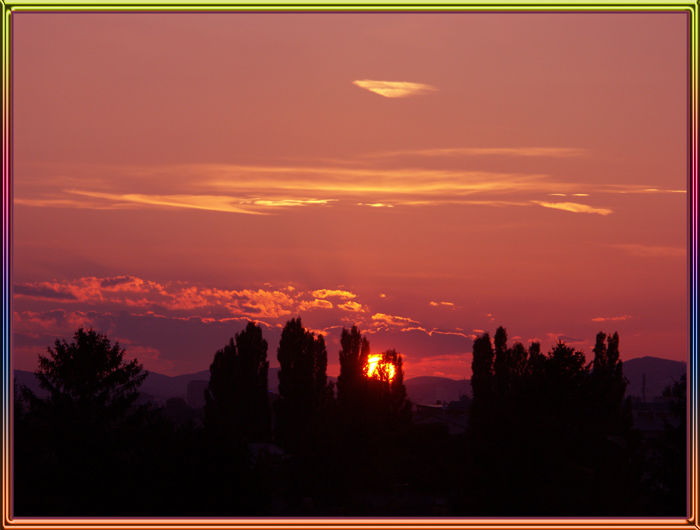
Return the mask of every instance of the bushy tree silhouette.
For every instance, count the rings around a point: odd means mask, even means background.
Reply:
[[[45,515],[80,515],[117,513],[121,508],[119,498],[113,494],[114,484],[124,479],[131,457],[132,448],[120,443],[126,433],[143,418],[144,406],[138,414],[134,404],[139,394],[138,389],[148,374],[136,360],[126,361],[118,343],[112,345],[107,336],[92,329],[86,330],[81,328],[76,331],[72,342],[57,340],[46,356],[39,355],[39,368],[35,373],[40,385],[49,395],[43,400],[26,388],[21,389],[25,412],[16,424],[15,439],[16,491],[19,511]],[[37,502],[37,495],[47,497],[43,503]]]
[[[48,356],[39,355],[39,368],[35,373],[41,388],[48,392],[48,399],[40,400],[28,387],[21,390],[33,413],[45,413],[73,424],[94,427],[119,421],[138,397],[140,386],[148,375],[136,359],[129,362],[124,361],[125,350],[120,349],[118,341],[113,346],[107,336],[92,329],[79,328],[75,333],[73,342],[69,343],[64,340],[56,340],[53,349],[48,347]]]

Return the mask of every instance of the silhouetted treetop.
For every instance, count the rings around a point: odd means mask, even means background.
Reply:
[[[223,349],[217,351],[210,367],[210,381],[205,393],[205,423],[208,428],[228,436],[250,439],[263,439],[269,432],[270,415],[268,399],[268,379],[267,343],[262,336],[262,330],[256,323],[249,321],[244,330],[236,334]]]
[[[75,413],[84,420],[98,422],[120,418],[139,396],[139,388],[148,374],[136,359],[129,362],[124,361],[125,350],[120,349],[118,341],[113,346],[107,336],[92,329],[79,328],[74,335],[73,341],[69,343],[65,340],[56,340],[53,348],[49,347],[47,356],[39,355],[39,368],[35,373],[41,388],[49,392],[48,403],[54,410],[59,409],[64,413]],[[22,393],[31,405],[36,405],[38,399],[30,390],[25,388]]]
[[[330,405],[333,393],[332,384],[328,384],[326,375],[327,361],[327,352],[323,335],[316,335],[304,327],[300,317],[288,321],[283,329],[277,354],[280,370],[278,374],[279,382],[279,399],[276,405],[275,434],[278,442],[288,447],[297,445],[304,430],[309,431],[312,424],[319,422]]]

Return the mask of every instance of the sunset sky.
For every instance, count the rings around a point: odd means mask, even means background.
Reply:
[[[339,330],[357,323],[376,352],[393,347],[403,354],[406,376],[439,375],[459,379],[470,376],[472,338],[503,324],[512,340],[540,340],[546,352],[559,338],[585,352],[589,360],[597,331],[619,332],[622,359],[650,355],[677,360],[687,359],[688,16],[681,13],[452,13],[121,14],[15,13],[12,18],[13,160],[13,367],[34,371],[38,356],[58,337],[70,338],[78,326],[91,326],[109,335],[150,370],[173,376],[207,369],[215,354],[250,318],[261,323],[273,367],[282,325],[298,315],[306,327],[327,336],[330,375],[338,375]]]

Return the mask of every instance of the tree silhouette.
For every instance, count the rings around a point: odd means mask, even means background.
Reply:
[[[254,439],[259,440],[268,437],[270,428],[270,410],[268,394],[268,382],[269,362],[267,358],[268,343],[262,338],[262,330],[258,324],[249,321],[244,330],[236,335],[236,341],[240,366],[240,378],[242,399],[247,401],[247,405],[242,407],[240,414],[242,432]]]
[[[472,366],[473,399],[469,427],[469,473],[480,486],[472,492],[484,509],[503,515],[502,505],[507,504],[514,514],[547,514],[610,515],[623,504],[630,511],[639,475],[631,463],[634,457],[635,439],[630,430],[631,420],[623,400],[626,384],[619,355],[619,338],[617,333],[607,336],[603,333],[597,334],[593,362],[587,365],[584,353],[560,341],[545,355],[541,354],[539,344],[534,341],[527,349],[520,343],[508,346],[506,329],[499,326],[492,345],[487,333],[474,340]],[[497,492],[502,503],[493,505],[489,497]]]
[[[15,426],[15,467],[17,508],[21,512],[46,515],[110,514],[124,509],[114,491],[115,485],[127,479],[127,472],[135,446],[121,443],[127,433],[145,417],[146,407],[133,408],[146,374],[136,360],[124,361],[125,352],[116,342],[113,346],[105,334],[81,328],[75,332],[72,342],[57,340],[46,356],[39,355],[39,368],[35,373],[41,388],[48,392],[47,399],[41,399],[25,387],[20,390],[27,409]]]
[[[304,433],[309,434],[316,419],[322,417],[332,398],[332,385],[328,384],[326,375],[327,355],[324,338],[305,329],[300,318],[288,320],[283,329],[277,355],[280,364],[279,379],[279,399],[276,404],[275,427],[275,435],[278,442],[287,447],[297,447]]]
[[[244,330],[236,334],[223,349],[217,351],[210,367],[210,381],[205,393],[205,424],[210,431],[219,433],[229,438],[235,437],[245,441],[257,441],[265,438],[269,432],[270,416],[268,397],[268,383],[267,379],[269,366],[267,359],[267,343],[262,337],[262,329],[255,323],[249,321]]]
[[[619,337],[617,333],[608,336],[603,332],[599,332],[596,337],[596,341],[593,351],[594,355],[591,372],[591,388],[594,412],[599,424],[599,428],[607,434],[618,433],[624,426],[622,422],[623,411],[622,407],[628,380],[623,376],[622,363],[619,357]]]
[[[490,338],[488,333],[484,333],[475,339],[473,344],[472,367],[472,375],[471,382],[473,397],[472,403],[470,411],[469,421],[472,428],[478,428],[483,427],[484,423],[488,421],[490,414],[490,410],[494,405],[493,401],[494,391],[494,372],[493,367],[494,353]]]
[[[120,349],[118,341],[112,346],[107,336],[92,329],[79,328],[75,333],[73,342],[69,344],[64,340],[56,340],[53,349],[49,347],[47,356],[39,355],[39,368],[35,373],[41,388],[49,393],[47,400],[40,400],[28,387],[21,390],[32,411],[37,412],[41,409],[55,417],[93,427],[116,422],[122,419],[139,394],[139,388],[148,374],[136,360],[124,362],[125,351]]]
[[[362,407],[362,403],[365,399],[364,391],[366,386],[366,379],[364,371],[369,355],[369,343],[356,326],[352,326],[350,330],[343,328],[340,336],[341,349],[339,353],[340,372],[337,380],[338,406],[341,412],[345,414]]]

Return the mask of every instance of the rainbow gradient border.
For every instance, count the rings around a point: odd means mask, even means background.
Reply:
[[[587,3],[562,0],[541,0],[535,4],[524,0],[482,1],[478,3],[450,2],[412,4],[399,0],[385,0],[381,3],[346,3],[308,0],[304,3],[282,0],[272,3],[233,3],[222,0],[209,0],[201,5],[183,0],[142,1],[134,0],[112,3],[83,0],[0,0],[2,7],[1,33],[2,37],[2,522],[3,528],[49,529],[58,528],[114,529],[131,528],[177,529],[270,528],[387,528],[481,528],[485,529],[550,528],[572,529],[613,528],[621,529],[644,528],[663,530],[700,527],[698,516],[698,192],[698,1],[659,0],[647,3],[627,1]],[[407,518],[355,519],[248,519],[100,518],[12,518],[12,406],[13,400],[11,351],[12,239],[12,136],[11,48],[12,14],[21,12],[120,11],[140,12],[177,11],[305,11],[344,12],[357,11],[451,11],[586,12],[686,12],[689,20],[688,125],[688,274],[689,347],[688,464],[689,497],[687,518],[641,519],[612,518],[602,519],[523,519]]]

